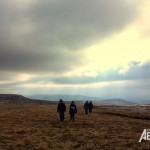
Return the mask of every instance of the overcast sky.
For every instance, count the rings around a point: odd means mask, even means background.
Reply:
[[[121,98],[138,100],[143,99],[149,99],[150,95],[150,12],[149,8],[150,4],[149,0],[89,0],[5,0],[1,0],[0,3],[0,93],[13,93],[26,95],[31,94],[78,94],[101,97],[108,98]]]

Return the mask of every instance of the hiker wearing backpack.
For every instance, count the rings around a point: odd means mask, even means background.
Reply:
[[[70,121],[74,121],[74,117],[77,112],[77,108],[73,100],[70,105],[70,110],[69,108],[70,116]]]
[[[86,114],[90,113],[89,112],[89,104],[87,100],[84,105],[85,113]]]
[[[92,113],[93,105],[91,101],[89,103],[89,113]]]
[[[64,121],[64,114],[66,111],[66,106],[62,99],[61,98],[57,106],[57,112],[59,112],[60,121]]]

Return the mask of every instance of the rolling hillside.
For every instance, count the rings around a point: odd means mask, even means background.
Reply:
[[[13,94],[0,94],[0,103],[52,103],[49,101],[41,100],[37,100],[28,98],[21,95]]]
[[[107,99],[103,100],[105,99],[98,97],[93,97],[81,95],[60,95],[62,94],[50,95],[39,94],[37,95],[31,95],[28,97],[35,99],[51,101],[59,101],[59,99],[63,99],[65,101],[82,101],[84,102],[88,100],[88,101],[92,101],[96,104],[100,104],[104,105],[102,104],[113,105],[128,105],[137,104],[129,101],[127,101],[123,99],[117,98],[111,99]]]

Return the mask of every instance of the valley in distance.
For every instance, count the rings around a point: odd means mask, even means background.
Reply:
[[[78,95],[48,95],[42,98],[42,94],[40,98],[30,97],[28,98],[21,95],[11,94],[0,94],[0,149],[3,150],[65,150],[71,150],[75,149],[82,150],[112,150],[121,150],[134,150],[150,149],[150,140],[142,140],[140,143],[139,140],[144,129],[150,129],[150,105],[147,103],[139,104],[121,99],[115,99],[99,100],[95,97],[91,97]],[[64,99],[67,109],[65,116],[65,121],[60,123],[59,118],[57,111],[57,104],[60,98]],[[70,103],[73,99],[77,106],[77,113],[75,116],[75,122],[70,122],[69,108]],[[94,106],[93,113],[86,115],[83,108],[83,105],[86,100],[92,101]],[[53,100],[52,97],[58,99]]]

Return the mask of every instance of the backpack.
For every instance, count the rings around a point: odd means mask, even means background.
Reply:
[[[75,105],[71,105],[70,108],[70,113],[76,113],[76,106]]]

